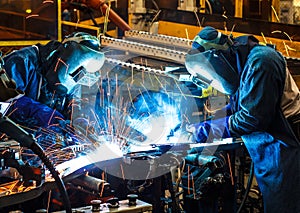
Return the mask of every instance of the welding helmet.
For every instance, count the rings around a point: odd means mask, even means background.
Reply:
[[[233,58],[235,58],[231,51],[232,51],[233,41],[231,37],[223,34],[212,27],[209,26],[202,29],[194,39],[192,45],[192,49],[187,53],[185,61],[185,65],[188,71],[192,76],[192,81],[198,86],[205,88],[211,86],[223,93],[229,95],[231,95],[235,93],[238,87],[239,81],[238,73]]]
[[[90,86],[94,84],[98,79],[100,73],[99,71],[103,64],[105,59],[104,54],[100,50],[100,43],[97,37],[91,35],[87,33],[81,32],[76,32],[68,36],[63,40],[61,45],[55,50],[49,54],[49,58],[55,55],[55,60],[52,60],[53,62],[50,69],[45,76],[49,87],[58,94],[64,95],[65,94],[71,94],[76,85],[85,85]]]

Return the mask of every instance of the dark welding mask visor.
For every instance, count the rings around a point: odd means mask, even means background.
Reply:
[[[187,70],[192,76],[192,81],[198,86],[205,88],[209,86],[213,87],[224,94],[231,95],[235,93],[238,87],[239,82],[237,73],[227,60],[221,50],[212,49],[202,52],[197,51],[196,49],[192,49],[186,56],[185,63]]]

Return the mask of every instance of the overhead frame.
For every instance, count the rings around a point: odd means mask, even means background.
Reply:
[[[57,32],[55,36],[55,38],[43,39],[32,39],[34,40],[24,39],[8,39],[0,40],[0,46],[26,46],[35,44],[39,43],[41,44],[45,44],[49,42],[51,40],[55,39],[59,41],[63,40],[62,39],[61,20],[61,0],[52,0],[50,1],[44,1],[47,2],[54,2],[52,3],[56,4],[56,13],[57,15],[55,23],[56,23],[55,29],[53,29],[54,33],[55,31]],[[33,16],[35,15],[33,14],[32,14]]]

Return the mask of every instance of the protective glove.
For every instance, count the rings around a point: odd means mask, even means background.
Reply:
[[[38,143],[42,146],[44,150],[51,150],[59,148],[63,148],[74,145],[78,145],[81,144],[82,138],[76,134],[72,126],[70,126],[70,121],[68,120],[62,120],[58,122],[60,123],[54,124],[52,125],[47,128],[39,128],[35,131],[32,133],[37,140]]]
[[[229,116],[225,116],[227,117],[216,119],[214,119],[199,123],[190,125],[186,127],[186,130],[191,133],[192,133],[193,137],[193,140],[197,142],[198,143],[213,142],[213,139],[227,138],[231,137],[228,124]]]
[[[74,129],[75,132],[82,137],[91,141],[96,142],[99,135],[101,135],[103,132],[99,126],[96,121],[92,121],[86,118],[82,117],[77,117],[79,118],[75,118],[72,122],[72,125]]]

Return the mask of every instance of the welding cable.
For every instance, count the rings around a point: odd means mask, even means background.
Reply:
[[[249,194],[253,180],[254,172],[254,165],[253,160],[251,163],[249,176],[246,189],[244,194],[243,199],[237,211],[237,213],[240,213],[242,209],[244,206]]]
[[[13,139],[20,143],[21,146],[29,148],[39,157],[48,169],[53,177],[61,195],[64,202],[65,210],[66,208],[66,213],[72,213],[72,211],[70,201],[64,184],[58,173],[51,162],[50,161],[45,154],[41,146],[37,143],[35,138],[20,127],[8,118],[6,117],[0,117],[0,132],[4,133]]]

